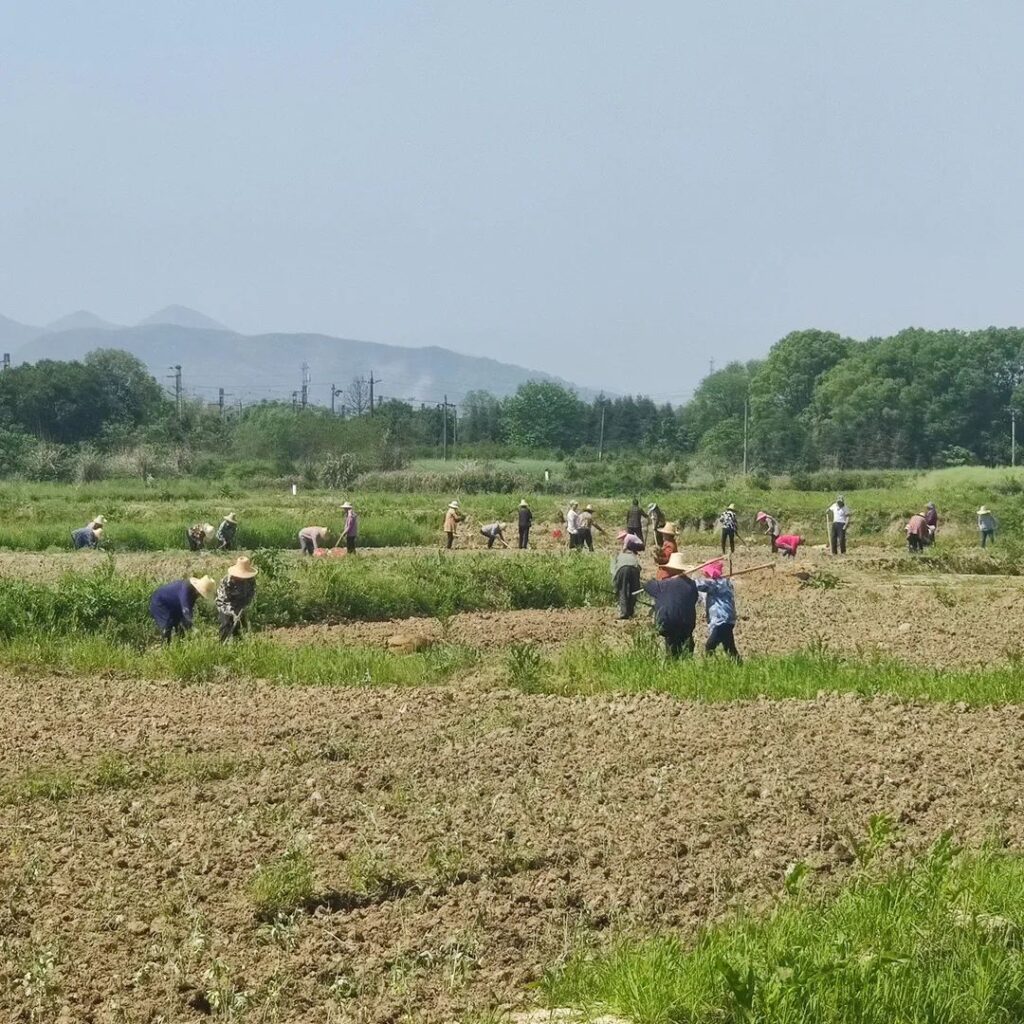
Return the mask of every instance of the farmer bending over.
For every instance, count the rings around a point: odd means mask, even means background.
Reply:
[[[259,572],[248,557],[242,556],[229,569],[217,588],[216,603],[220,627],[220,640],[224,642],[240,633],[243,614],[255,597],[255,577]]]
[[[237,518],[235,513],[230,513],[224,517],[217,531],[217,537],[220,550],[231,550],[234,546],[237,529]]]
[[[506,524],[502,522],[495,522],[481,527],[480,532],[487,540],[487,548],[492,549],[494,545],[495,541],[500,541],[507,549],[508,545],[505,541],[503,532]]]
[[[164,642],[170,644],[174,632],[181,636],[193,627],[194,605],[199,597],[209,600],[213,599],[217,590],[216,581],[208,575],[200,578],[191,578],[179,580],[163,585],[154,592],[150,601],[150,613],[160,632]]]
[[[323,526],[309,526],[302,529],[298,532],[299,547],[303,555],[313,556],[317,548],[325,547],[329,529]]]

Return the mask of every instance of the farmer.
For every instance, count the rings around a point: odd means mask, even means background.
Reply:
[[[518,547],[522,550],[528,549],[529,545],[529,535],[533,520],[533,514],[526,500],[523,498],[519,504],[518,515]]]
[[[96,548],[101,540],[104,532],[102,525],[96,525],[96,520],[93,523],[73,531],[71,535],[74,549],[79,550],[85,548]]]
[[[718,521],[721,528],[721,550],[724,555],[728,544],[731,553],[735,551],[735,540],[738,529],[738,521],[735,504],[729,504],[720,516]]]
[[[781,528],[777,519],[764,511],[759,511],[755,517],[755,521],[762,524],[764,528],[764,534],[770,537],[770,542],[772,553],[777,553],[777,543],[781,532]]]
[[[648,517],[640,508],[638,499],[634,498],[632,502],[626,518],[626,531],[631,534],[638,537],[642,540],[644,539],[643,528],[643,519]]]
[[[925,518],[929,533],[928,544],[934,544],[939,522],[936,506],[934,502],[928,502],[925,511]]]
[[[237,517],[235,513],[229,513],[224,518],[217,531],[217,537],[220,550],[233,550],[237,529]]]
[[[505,528],[506,524],[502,522],[495,522],[481,527],[480,531],[481,535],[487,538],[487,549],[493,548],[495,541],[500,540],[504,547],[509,547],[505,541],[503,532]]]
[[[647,515],[649,524],[654,536],[655,546],[660,546],[663,542],[661,532],[666,523],[666,519],[664,514],[657,503],[655,502],[649,505],[647,509]]]
[[[164,642],[170,644],[174,632],[181,636],[192,627],[194,605],[199,597],[209,600],[213,599],[217,591],[216,581],[208,575],[200,578],[191,577],[165,584],[154,592],[150,601],[150,613],[160,632]]]
[[[921,553],[929,541],[930,535],[925,512],[923,511],[910,517],[906,525],[906,533],[908,545],[908,550],[912,553]]]
[[[986,506],[982,505],[977,512],[977,523],[981,541],[981,545],[984,549],[989,542],[994,543],[995,534],[998,526],[996,518]]]
[[[459,523],[465,518],[461,515],[459,502],[456,500],[450,502],[446,511],[443,526],[443,531],[446,536],[446,549],[451,550],[453,546]]]
[[[569,550],[576,550],[581,547],[579,503],[575,500],[570,502],[566,515],[566,530],[568,538],[568,546]]]
[[[794,534],[779,536],[776,541],[776,550],[784,557],[795,558],[800,545],[805,542],[801,536]]]
[[[325,547],[328,534],[328,528],[324,526],[309,526],[302,529],[298,532],[299,547],[303,555],[313,556],[317,548]]]
[[[705,595],[705,605],[709,632],[705,647],[705,654],[712,655],[718,647],[722,646],[726,653],[738,662],[741,660],[734,639],[734,630],[736,622],[736,607],[733,586],[730,580],[722,576],[722,562],[713,562],[704,568],[704,577],[696,581],[696,589]]]
[[[849,523],[852,517],[852,513],[846,504],[843,495],[838,495],[835,501],[827,510],[827,520],[829,524],[830,548],[833,555],[846,554],[847,531]]]
[[[622,529],[617,535],[617,539],[622,546],[622,550],[628,552],[637,553],[641,552],[646,548],[643,540],[635,536]]]
[[[620,620],[632,619],[636,604],[636,593],[640,588],[640,561],[636,554],[628,549],[625,549],[611,559],[611,569],[613,588],[617,597]]]
[[[578,547],[582,548],[585,544],[590,552],[594,552],[593,535],[593,530],[596,529],[600,532],[605,533],[603,529],[594,519],[594,510],[592,505],[588,504],[583,512],[579,517],[579,532],[580,540],[578,543]]]
[[[349,555],[354,554],[356,549],[356,542],[358,534],[358,518],[353,506],[350,502],[347,501],[342,504],[341,508],[345,515],[345,522],[342,531],[342,535],[345,540],[346,550]]]
[[[678,550],[676,539],[676,528],[674,523],[666,522],[660,531],[663,539],[661,546],[655,549],[653,553],[654,562],[658,567],[656,574],[656,579],[663,579],[670,578],[666,568],[671,558]]]
[[[255,594],[255,580],[258,570],[247,556],[241,556],[228,570],[227,575],[221,580],[216,592],[216,604],[220,628],[220,638],[223,643],[240,633],[243,614],[254,598]]]
[[[694,646],[693,634],[696,624],[696,607],[698,600],[698,592],[695,584],[688,576],[689,569],[684,563],[683,556],[678,552],[672,555],[666,567],[669,578],[646,582],[642,588],[654,601],[653,617],[656,628],[665,641],[667,653],[675,659],[685,652],[693,654]]]
[[[206,523],[197,523],[188,527],[186,531],[186,536],[189,550],[194,552],[202,550],[205,546],[214,536],[216,532],[212,524]]]

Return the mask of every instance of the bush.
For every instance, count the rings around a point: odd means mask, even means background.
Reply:
[[[352,485],[358,474],[358,469],[356,457],[348,452],[337,455],[331,454],[322,460],[319,470],[319,482],[325,489],[346,489]]]

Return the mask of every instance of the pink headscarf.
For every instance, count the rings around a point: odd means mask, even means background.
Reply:
[[[708,578],[716,580],[721,578],[723,574],[723,565],[721,561],[715,561],[706,566],[703,570],[704,573]]]

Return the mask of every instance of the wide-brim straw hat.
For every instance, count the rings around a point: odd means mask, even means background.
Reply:
[[[675,536],[676,534],[676,524],[672,522],[666,522],[664,526],[657,529],[662,535]]]
[[[237,517],[235,513],[229,513],[224,517],[226,522],[237,523]]]
[[[241,556],[237,560],[228,570],[228,575],[237,578],[246,579],[255,577],[259,571],[252,563],[249,557],[245,556]]]
[[[629,536],[628,531],[624,530],[620,530],[617,535],[617,540],[621,541],[625,540]]]
[[[459,501],[453,501],[449,503],[448,508],[456,510],[460,508]]]
[[[670,557],[668,561],[664,566],[665,570],[682,574],[688,574],[694,571],[694,567],[686,564],[685,558],[680,552],[675,552]]]
[[[216,582],[209,574],[198,578],[190,576],[188,581],[191,585],[201,596],[207,600],[211,600],[215,595],[217,586]]]
[[[760,522],[767,519],[767,514],[763,511],[759,511],[755,517],[755,521]]]
[[[507,523],[499,521],[497,524],[499,530],[503,530],[507,527]]]
[[[519,504],[520,509],[521,508],[527,508],[529,507],[528,502],[524,499],[522,499]]]
[[[594,511],[593,506],[588,504],[585,509],[585,511],[589,512],[593,512]]]
[[[100,526],[104,526],[106,522],[106,518],[102,515],[97,515],[99,516],[94,517],[93,522]]]
[[[734,511],[737,509],[736,508],[735,504],[730,503],[727,507],[727,511]]]
[[[978,509],[976,514],[980,515],[991,514],[989,509],[983,505]]]
[[[346,501],[341,506],[341,510],[352,510],[354,506],[350,502]]]

